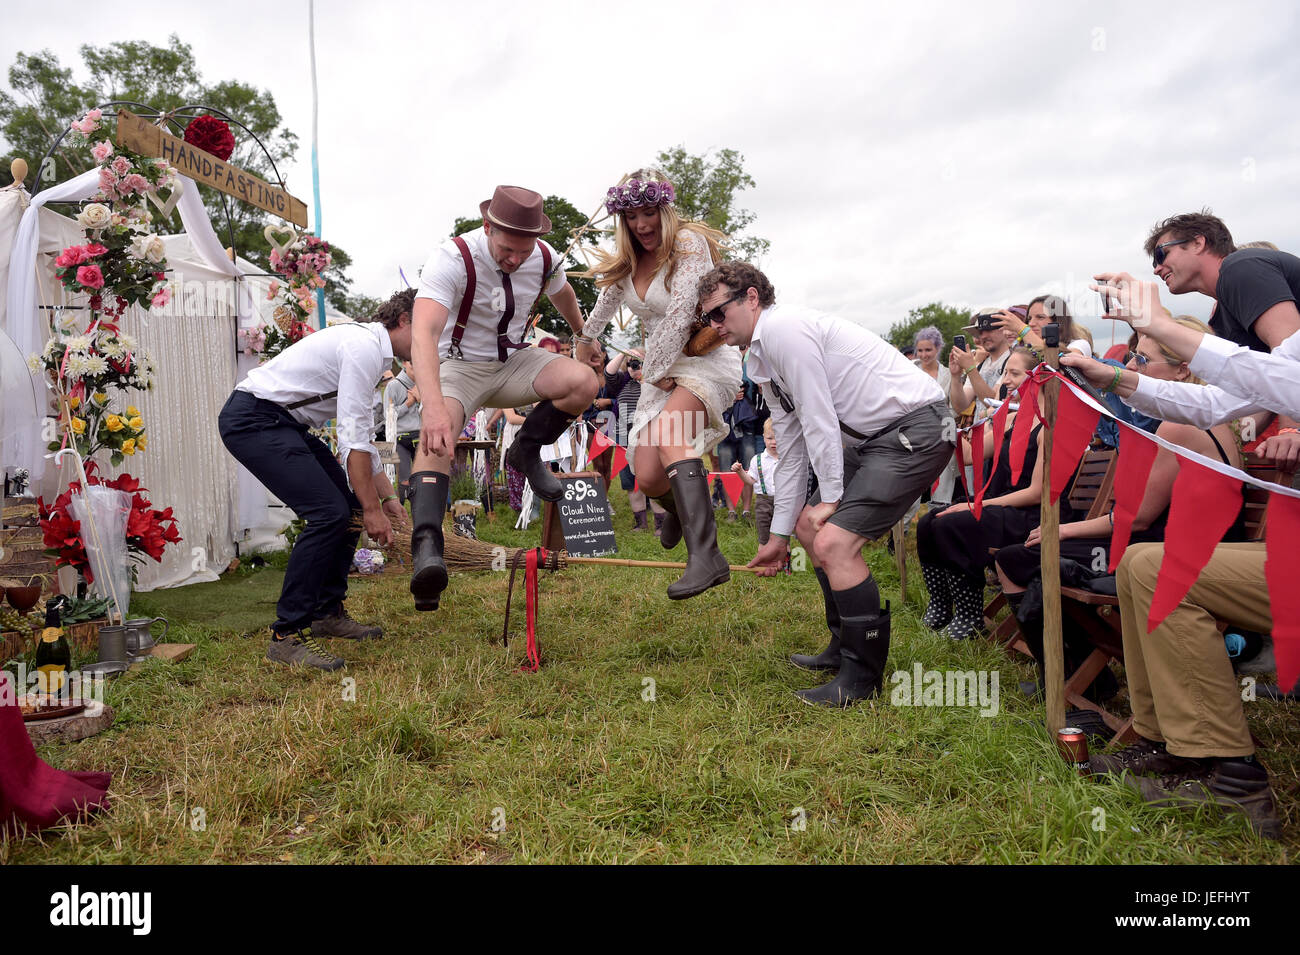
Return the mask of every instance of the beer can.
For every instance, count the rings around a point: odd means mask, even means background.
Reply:
[[[1058,744],[1063,757],[1081,776],[1091,775],[1087,737],[1081,729],[1073,727],[1066,727],[1058,731]]]

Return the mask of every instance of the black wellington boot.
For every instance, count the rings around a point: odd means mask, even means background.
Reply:
[[[700,459],[692,458],[672,463],[666,469],[672,488],[682,535],[686,542],[688,553],[687,566],[680,578],[668,587],[667,594],[670,599],[680,600],[695,596],[730,579],[729,564],[717,546],[715,517],[710,499],[706,472]],[[671,525],[666,525],[661,542],[667,538]]]
[[[507,462],[516,470],[524,474],[537,496],[544,500],[554,502],[560,500],[563,495],[563,487],[559,480],[541,460],[540,455],[541,448],[556,441],[574,420],[575,416],[556,408],[549,399],[538,403],[526,418],[507,454]]]
[[[884,609],[874,616],[841,616],[841,665],[834,679],[820,687],[796,691],[796,695],[806,704],[833,707],[846,707],[857,701],[875,697],[880,693],[883,681],[883,672],[888,654],[890,638],[890,606],[888,600]]]
[[[984,585],[982,581],[970,579],[954,572],[950,576],[953,599],[953,616],[948,626],[948,636],[955,641],[965,640],[981,635],[984,630],[983,601]]]
[[[823,593],[825,608],[825,617],[831,636],[828,646],[818,655],[794,654],[790,657],[791,663],[801,669],[816,671],[825,670],[838,670],[841,664],[841,630],[840,617],[825,571],[819,567],[814,570]]]
[[[417,610],[429,611],[438,609],[440,593],[447,587],[448,574],[443,556],[444,538],[442,524],[446,509],[449,477],[433,470],[410,475],[410,494],[412,526],[412,554],[413,568],[410,586]]]

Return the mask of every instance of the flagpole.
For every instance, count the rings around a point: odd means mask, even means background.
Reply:
[[[309,0],[309,37],[312,104],[312,140],[311,161],[313,180],[315,223],[315,234],[323,239],[322,228],[322,214],[318,157],[318,96],[314,34],[314,0]],[[325,311],[324,288],[317,288],[316,297],[318,320],[318,328],[325,328]]]

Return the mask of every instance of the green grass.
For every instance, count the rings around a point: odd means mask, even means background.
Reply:
[[[730,584],[680,604],[664,597],[674,571],[576,566],[540,579],[541,672],[522,673],[524,620],[522,574],[517,584],[509,651],[500,644],[506,577],[492,571],[455,575],[437,613],[415,614],[401,573],[354,582],[350,612],[386,627],[386,639],[362,645],[333,641],[349,666],[335,675],[292,670],[265,661],[266,625],[273,617],[283,561],[213,583],[136,596],[131,612],[169,617],[172,640],[198,643],[196,655],[178,665],[153,661],[109,685],[108,700],[119,714],[112,730],[75,745],[42,747],[41,756],[59,768],[112,770],[113,809],[88,823],[0,843],[2,863],[403,862],[730,862],[1262,863],[1291,861],[1300,831],[1296,711],[1265,701],[1246,705],[1288,823],[1286,842],[1270,844],[1253,837],[1240,819],[1148,808],[1127,788],[1075,778],[1043,731],[1041,707],[1016,689],[1032,672],[985,640],[956,645],[921,628],[922,586],[914,561],[909,568],[909,602],[900,606],[894,562],[882,547],[865,553],[895,611],[890,667],[1000,671],[1002,711],[988,719],[968,708],[898,707],[883,699],[842,713],[806,708],[792,693],[819,680],[786,664],[788,653],[821,649],[825,633],[819,590],[810,571],[767,580],[736,574]],[[614,491],[621,556],[663,559],[654,536],[632,533],[626,498]],[[721,524],[719,540],[734,564],[753,555],[753,527]],[[525,534],[480,519],[480,536],[511,545],[535,543],[538,525]],[[646,677],[654,680],[654,702],[643,699]]]

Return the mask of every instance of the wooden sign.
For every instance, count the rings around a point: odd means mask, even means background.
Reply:
[[[543,546],[551,550],[559,549],[555,532],[557,528],[562,537],[564,548],[570,555],[593,557],[614,553],[617,549],[607,498],[602,479],[594,472],[557,475],[564,489],[564,497],[556,503],[546,502],[543,518]]]
[[[263,209],[304,228],[308,225],[306,204],[283,190],[184,141],[125,109],[119,109],[116,143],[143,155],[165,159],[183,175]]]

